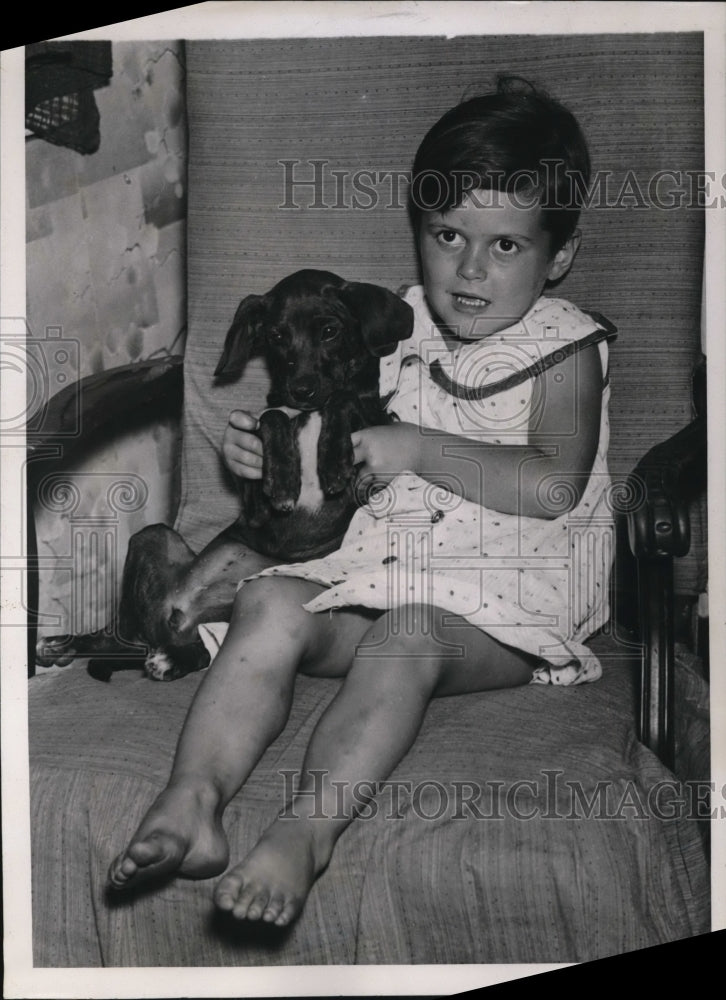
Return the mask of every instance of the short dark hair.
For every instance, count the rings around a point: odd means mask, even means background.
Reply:
[[[414,160],[408,210],[417,233],[422,212],[448,210],[459,205],[468,190],[491,189],[527,196],[530,204],[533,198],[542,206],[544,228],[551,233],[555,247],[559,249],[574,233],[590,178],[590,160],[586,140],[576,119],[564,106],[520,77],[504,76],[498,78],[496,91],[466,100],[445,113],[427,133],[420,145]]]

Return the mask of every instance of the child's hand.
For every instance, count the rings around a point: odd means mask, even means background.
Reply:
[[[259,421],[245,410],[235,410],[230,413],[229,421],[224,434],[222,446],[222,456],[227,467],[235,476],[253,480],[262,478],[263,452],[262,442],[254,432]]]
[[[402,422],[383,426],[369,427],[353,433],[351,439],[354,451],[354,463],[358,468],[358,482],[367,486],[387,484],[403,470],[418,471],[421,441],[421,430],[416,424]]]

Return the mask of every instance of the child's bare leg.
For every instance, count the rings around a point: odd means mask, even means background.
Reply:
[[[270,827],[247,858],[224,876],[214,893],[217,906],[240,919],[262,919],[282,927],[297,916],[316,877],[328,864],[334,845],[365,798],[365,785],[385,780],[414,742],[431,697],[519,685],[530,682],[535,659],[504,646],[460,619],[442,629],[440,610],[428,608],[411,608],[387,614],[371,626],[360,645],[342,689],[321,718],[312,737],[301,776],[300,790],[282,817]],[[436,621],[435,635],[446,637],[446,646],[422,627],[427,615]],[[406,614],[414,629],[394,629]],[[315,786],[311,772],[324,772],[316,785],[320,795],[309,794]]]
[[[192,704],[179,741],[169,783],[151,807],[126,849],[111,863],[109,885],[120,890],[147,879],[175,873],[192,878],[205,878],[223,871],[228,862],[228,846],[221,821],[224,808],[249,775],[265,749],[281,731],[288,717],[296,669],[309,660],[323,664],[330,658],[348,657],[371,621],[352,613],[336,616],[334,623],[325,616],[310,615],[301,606],[321,589],[305,581],[260,579],[247,584],[236,597],[228,634]]]

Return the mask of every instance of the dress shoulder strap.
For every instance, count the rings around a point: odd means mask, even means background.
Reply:
[[[611,341],[616,338],[617,329],[609,320],[597,313],[587,312],[594,322],[598,324],[598,328],[583,338],[569,342],[526,368],[494,383],[484,386],[475,387],[463,385],[452,380],[443,369],[438,358],[429,365],[429,370],[432,380],[449,394],[459,399],[473,401],[481,400],[515,387],[542,374],[552,367],[563,362],[577,352],[604,340]]]

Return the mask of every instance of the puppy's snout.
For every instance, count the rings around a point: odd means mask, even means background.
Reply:
[[[295,401],[303,403],[309,401],[315,396],[319,389],[319,381],[317,378],[308,376],[295,379],[290,384],[290,392]]]

